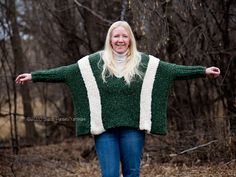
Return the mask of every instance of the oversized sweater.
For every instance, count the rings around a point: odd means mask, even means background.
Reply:
[[[108,129],[118,127],[131,127],[146,131],[155,134],[167,134],[167,105],[169,90],[174,80],[181,79],[188,79],[205,76],[205,67],[199,66],[186,66],[173,64],[162,61],[153,56],[141,53],[141,61],[139,67],[143,74],[143,78],[135,76],[129,86],[122,77],[120,78],[113,76],[108,77],[105,83],[101,76],[103,62],[100,53],[94,53],[81,59],[76,63],[69,65],[42,71],[38,71],[32,72],[32,78],[33,82],[63,82],[68,85],[73,100],[75,121],[76,121],[76,134],[81,135],[90,133],[95,135],[100,134]]]

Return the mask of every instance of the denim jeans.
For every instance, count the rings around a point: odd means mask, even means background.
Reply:
[[[139,177],[140,169],[140,164],[145,138],[145,133],[146,132],[130,128],[114,128],[107,131],[99,135],[95,136],[95,142],[96,150],[98,157],[101,169],[102,177],[120,177],[120,161],[121,163],[123,177]]]

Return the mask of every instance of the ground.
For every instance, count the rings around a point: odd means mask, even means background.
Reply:
[[[98,162],[93,150],[93,144],[92,140],[88,141],[83,141],[87,143],[81,143],[80,139],[70,139],[62,143],[40,146],[29,147],[20,149],[19,154],[14,156],[10,149],[0,150],[0,177],[70,177],[100,177]],[[145,157],[142,162],[141,169],[141,177],[236,177],[236,160],[234,160],[217,164],[211,163],[206,163],[187,165],[183,163],[181,164],[177,164],[172,162],[164,163],[157,163]]]

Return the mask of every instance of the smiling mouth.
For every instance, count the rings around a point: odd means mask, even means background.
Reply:
[[[116,46],[121,46],[121,47],[126,45],[124,44],[116,44]]]

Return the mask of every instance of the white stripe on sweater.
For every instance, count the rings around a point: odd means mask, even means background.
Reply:
[[[153,84],[154,84],[156,72],[159,64],[159,59],[153,56],[149,55],[149,60],[145,75],[143,81],[141,92],[140,105],[140,119],[139,126],[140,130],[147,130],[150,134],[152,122],[151,121],[151,112],[152,94]]]
[[[86,56],[84,57],[78,61],[78,65],[84,81],[87,91],[88,98],[89,102],[90,112],[90,130],[91,134],[97,135],[95,134],[100,134],[105,131],[102,120],[101,98],[100,95],[95,78],[93,74],[93,72],[89,62],[89,56]]]

